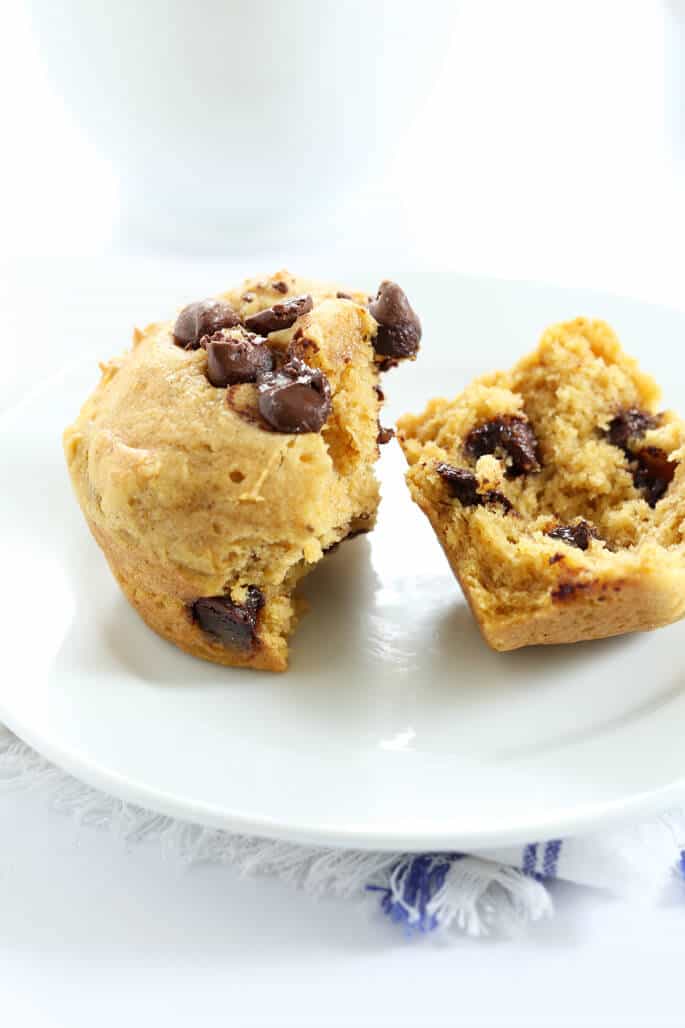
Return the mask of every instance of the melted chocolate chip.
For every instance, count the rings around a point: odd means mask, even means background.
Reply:
[[[484,496],[484,502],[487,504],[498,504],[502,506],[505,514],[513,510],[513,505],[505,495],[499,491],[495,490],[488,490]]]
[[[458,500],[464,506],[478,506],[482,504],[483,498],[478,491],[478,481],[475,475],[466,469],[458,468],[442,462],[436,465],[436,471],[446,485],[450,495]]]
[[[506,496],[497,490],[489,490],[484,494],[478,493],[478,481],[475,474],[466,469],[458,468],[443,462],[436,465],[436,471],[446,485],[450,495],[457,500],[464,506],[480,506],[488,504],[500,504],[506,513],[513,509],[512,505]]]
[[[273,366],[273,357],[263,338],[247,332],[240,327],[234,329],[222,330],[202,339],[202,343],[208,354],[207,377],[212,385],[220,388],[246,382],[254,382],[260,372],[269,371]]]
[[[352,300],[352,296],[349,294],[343,291],[340,291],[336,292],[336,298],[341,299]]]
[[[244,604],[237,604],[225,596],[204,597],[197,600],[192,604],[191,611],[192,617],[203,630],[225,646],[244,651],[252,650],[257,641],[257,624],[259,612],[264,603],[264,598],[260,590],[254,586],[249,586]]]
[[[260,374],[257,379],[259,411],[266,422],[279,432],[296,434],[318,432],[326,422],[331,410],[331,392],[327,377],[319,370],[311,367],[295,356],[291,356],[279,369]]]
[[[636,408],[629,408],[618,413],[610,423],[606,434],[609,442],[621,449],[632,463],[633,480],[636,488],[642,491],[647,502],[653,509],[665,494],[674,476],[678,463],[670,460],[666,452],[656,446],[648,446],[636,451],[631,445],[631,441],[643,438],[647,431],[658,427],[662,422],[662,415],[652,415]]]
[[[593,588],[593,582],[583,582],[570,580],[561,582],[558,586],[551,594],[553,599],[558,602],[568,602],[573,600],[578,596]]]
[[[464,448],[468,456],[475,459],[487,454],[493,454],[500,450],[511,460],[508,470],[509,477],[517,477],[521,475],[541,471],[538,448],[538,442],[532,427],[524,415],[501,415],[473,429],[466,438]]]
[[[629,408],[621,411],[610,421],[607,432],[607,438],[611,444],[623,449],[625,453],[630,453],[629,440],[642,438],[648,430],[658,427],[660,420],[659,416],[655,416],[635,408]]]
[[[665,494],[675,474],[678,464],[670,460],[667,454],[658,447],[648,446],[639,451],[635,456],[637,465],[633,473],[635,487],[642,490],[649,505],[653,508]]]
[[[599,539],[599,535],[595,527],[590,523],[582,519],[575,523],[568,525],[560,525],[545,533],[549,537],[563,542],[570,546],[575,547],[583,551],[587,550],[592,539]]]
[[[207,299],[189,304],[181,310],[174,325],[173,334],[174,342],[179,346],[189,350],[200,348],[202,336],[209,336],[223,328],[231,328],[239,324],[239,317],[232,307],[223,300]]]
[[[284,281],[280,280],[272,282],[272,288],[282,294],[287,294],[289,289],[288,284]]]
[[[379,446],[384,445],[391,441],[395,434],[394,429],[385,427],[381,425],[380,420],[378,420],[378,429],[377,442]],[[385,399],[383,391],[379,385],[374,385],[374,390],[376,394],[379,404],[383,403]]]
[[[244,323],[248,330],[264,335],[291,327],[300,316],[312,310],[313,306],[313,301],[310,295],[296,297],[246,317]]]
[[[392,361],[415,356],[419,348],[422,332],[420,320],[412,308],[403,290],[396,283],[385,281],[380,284],[376,298],[369,303],[369,311],[378,324],[378,330],[373,342],[376,353]]]

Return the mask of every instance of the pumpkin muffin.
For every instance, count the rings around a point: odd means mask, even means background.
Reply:
[[[409,465],[407,480],[412,497],[428,517],[489,645],[499,651],[535,644],[569,643],[656,628],[679,620],[685,613],[685,423],[672,412],[658,412],[659,388],[622,349],[612,330],[604,322],[579,319],[547,329],[537,349],[507,372],[499,371],[479,378],[454,400],[433,399],[421,415],[406,415],[398,422],[398,437]]]
[[[421,326],[399,286],[384,281],[375,299],[281,272],[185,307],[174,321],[155,323],[135,333],[131,351],[102,365],[102,379],[63,438],[66,458],[78,502],[126,597],[151,628],[187,652],[218,664],[282,671],[287,667],[288,642],[301,608],[294,587],[340,541],[373,528],[380,495],[373,467],[389,432],[380,428],[379,373],[401,360],[416,357]]]

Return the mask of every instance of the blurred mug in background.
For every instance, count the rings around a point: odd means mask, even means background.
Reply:
[[[674,154],[680,161],[685,160],[685,0],[665,0],[666,16],[666,88],[668,127]]]
[[[285,249],[297,244],[299,234],[359,190],[380,179],[431,86],[445,54],[457,5],[451,0],[316,0],[63,0],[30,0],[32,20],[42,56],[57,91],[118,176],[121,196],[120,243],[129,250],[169,250],[200,253]]]

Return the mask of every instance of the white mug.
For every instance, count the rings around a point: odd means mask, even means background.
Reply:
[[[49,0],[30,0],[35,30],[47,69],[63,98],[119,177],[122,200],[122,233],[128,245],[200,252],[229,252],[292,241],[297,225],[342,201],[363,184],[377,180],[402,141],[404,130],[430,87],[441,60],[455,12],[453,0],[286,0]]]

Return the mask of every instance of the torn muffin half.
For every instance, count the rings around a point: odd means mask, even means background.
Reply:
[[[412,497],[428,517],[489,645],[499,651],[535,644],[569,643],[661,627],[685,616],[685,424],[675,413],[658,411],[659,388],[622,349],[612,330],[604,322],[579,319],[547,329],[537,349],[507,372],[496,372],[477,379],[456,400],[434,399],[421,415],[406,415],[398,422],[398,437],[409,465],[407,480]]]
[[[340,541],[373,527],[380,496],[373,466],[388,435],[378,424],[382,397],[378,373],[400,360],[416,357],[421,326],[399,286],[384,281],[375,298],[281,272],[182,308],[175,321],[153,324],[135,334],[132,350],[102,366],[102,379],[64,436],[65,455],[79,504],[126,597],[152,629],[191,654],[224,665],[282,671],[287,667],[288,641],[303,605],[294,592],[299,579]]]

